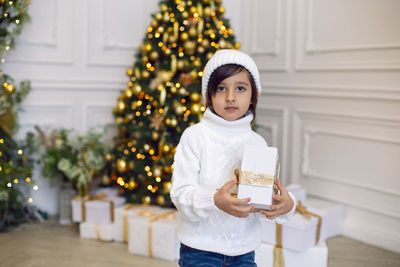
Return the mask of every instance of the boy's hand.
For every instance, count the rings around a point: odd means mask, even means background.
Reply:
[[[238,199],[231,196],[229,191],[233,186],[237,184],[237,179],[226,182],[214,195],[214,201],[216,206],[221,210],[233,216],[241,218],[245,218],[252,212],[254,208],[254,204],[252,204],[245,206],[250,200],[250,198]]]
[[[286,214],[293,208],[294,203],[292,199],[289,195],[287,190],[286,189],[281,183],[280,179],[278,179],[277,182],[277,186],[280,192],[280,195],[275,194],[274,193],[273,198],[277,203],[272,205],[270,210],[261,210],[260,213],[264,214],[268,219],[272,220],[281,215]]]

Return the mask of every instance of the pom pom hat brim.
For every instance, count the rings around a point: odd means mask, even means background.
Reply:
[[[246,54],[240,51],[231,49],[223,49],[216,52],[213,56],[207,63],[205,67],[203,72],[202,83],[202,95],[206,100],[207,89],[209,80],[213,72],[219,67],[228,64],[235,64],[240,65],[247,69],[252,76],[254,80],[259,95],[261,95],[261,86],[258,68],[252,58]]]

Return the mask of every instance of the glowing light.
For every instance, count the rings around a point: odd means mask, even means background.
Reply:
[[[19,181],[16,177],[16,179],[14,179],[14,183],[17,184],[19,183]]]
[[[7,187],[11,188],[12,186],[12,184],[11,183],[7,183]]]
[[[26,181],[27,183],[31,182],[31,178],[30,177],[26,177]]]
[[[148,185],[147,188],[148,190],[152,190],[153,188],[153,186],[152,185]]]
[[[145,166],[144,170],[147,172],[151,171],[150,170],[150,166]]]
[[[36,191],[39,189],[37,185],[35,185],[34,187],[33,185],[33,190]]]
[[[33,198],[31,196],[28,200],[29,203],[32,203],[33,202]]]
[[[161,182],[161,178],[160,177],[156,177],[156,179],[154,179],[158,182]]]

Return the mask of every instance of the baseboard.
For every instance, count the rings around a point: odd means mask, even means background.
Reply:
[[[373,229],[365,225],[345,223],[347,222],[345,220],[343,227],[343,235],[350,238],[372,245],[398,253],[400,253],[400,238],[398,233],[390,233],[381,229],[388,230],[382,225],[377,225],[377,227]]]

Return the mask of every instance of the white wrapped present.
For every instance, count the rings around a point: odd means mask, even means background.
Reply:
[[[284,249],[275,248],[274,245],[263,243],[261,245],[255,252],[255,261],[258,267],[270,267],[274,266],[291,267],[326,267],[328,260],[328,249],[325,242],[321,242],[318,246],[315,246],[303,252],[295,252],[290,250]],[[280,261],[283,257],[283,265]],[[282,258],[278,257],[283,256]]]
[[[128,242],[129,232],[129,220],[135,217],[139,217],[142,210],[143,211],[148,211],[153,212],[157,210],[166,210],[159,207],[155,206],[128,203],[123,206],[115,208],[115,212],[114,225],[115,223],[114,232],[114,240],[120,242]]]
[[[150,212],[148,211],[139,211],[140,217],[135,217],[129,220],[129,230],[128,249],[129,253],[139,255],[153,257],[173,261],[179,259],[179,252],[180,244],[178,240],[176,231],[178,223],[178,215],[176,210],[170,209],[163,209]]]
[[[125,201],[125,198],[116,196],[112,197],[107,197],[103,194],[100,195],[90,196],[86,198],[81,198],[77,197],[72,200],[72,218],[74,222],[85,222],[95,224],[108,224],[114,222],[114,208],[124,205]]]
[[[80,223],[79,227],[80,237],[86,239],[91,239],[101,241],[112,241],[113,239],[113,234],[114,224],[98,224],[84,223]]]
[[[296,201],[300,201],[304,204],[302,205],[307,205],[307,193],[305,189],[299,184],[290,184],[286,186],[287,191],[292,192],[295,197]]]
[[[343,206],[328,203],[320,204],[318,209],[311,206],[310,202],[310,207],[306,208],[299,201],[296,207],[296,212],[288,222],[282,225],[281,235],[282,245],[283,248],[292,250],[298,252],[303,252],[319,243],[324,241],[328,238],[341,234],[342,230],[343,214],[344,213]],[[274,245],[278,241],[276,241],[280,231],[278,225],[273,221],[266,219],[261,220],[263,226],[262,241]]]
[[[248,145],[249,146],[245,146],[244,151],[239,178],[238,193],[238,197],[239,199],[250,197],[251,199],[250,203],[254,203],[254,207],[257,209],[269,209],[272,204],[272,196],[274,192],[274,183],[279,175],[279,157],[277,148],[273,147]]]
[[[105,194],[106,196],[111,197],[117,196],[119,195],[119,191],[118,188],[114,187],[101,187],[96,190],[94,194],[97,195],[101,194]]]

